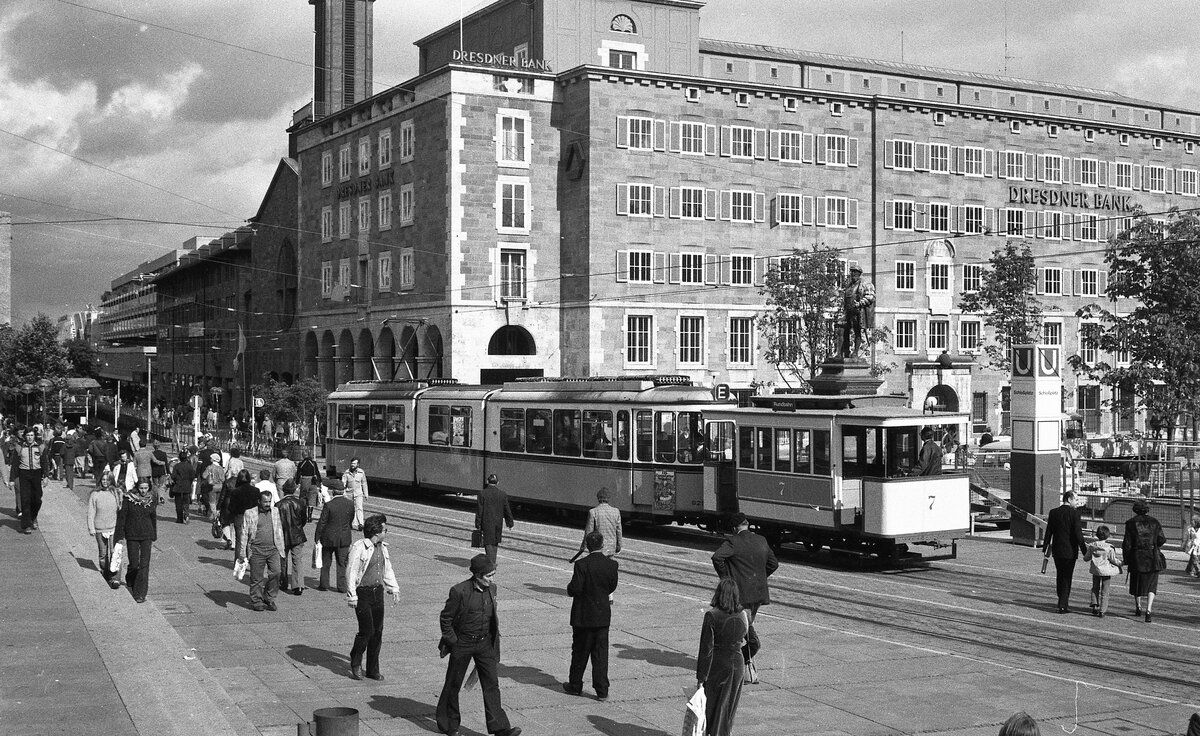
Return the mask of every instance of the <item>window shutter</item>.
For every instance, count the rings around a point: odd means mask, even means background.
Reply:
[[[617,137],[616,144],[618,148],[628,148],[629,144],[629,118],[621,116],[617,117]]]
[[[1063,240],[1074,240],[1073,221],[1072,214],[1065,212],[1059,213],[1060,221],[1060,231]]]
[[[732,258],[728,256],[721,256],[719,259],[719,264],[721,284],[732,284]]]
[[[672,218],[680,218],[682,215],[682,187],[672,187],[670,190],[670,209],[669,216]]]
[[[895,213],[895,204],[894,200],[885,200],[885,213],[883,227],[886,229],[894,229]]]
[[[731,155],[732,143],[732,134],[730,126],[720,126],[720,134],[721,138],[720,151],[720,155],[727,157]]]
[[[682,123],[675,121],[671,121],[670,126],[670,136],[669,149],[671,152],[678,153],[682,150],[681,142],[682,128]]]
[[[710,254],[703,255],[704,263],[704,279],[706,284],[710,285],[714,285],[718,284],[720,264],[720,260],[716,255]]]
[[[984,176],[991,177],[995,175],[995,152],[991,149],[984,149]]]
[[[960,233],[962,230],[962,224],[965,212],[965,206],[949,206],[950,227],[951,233]]]
[[[681,265],[682,255],[679,253],[669,253],[669,266],[668,283],[677,284],[681,282]]]
[[[815,164],[822,165],[826,163],[827,143],[827,137],[824,135],[819,135],[815,141]]]
[[[619,282],[627,282],[629,269],[629,250],[617,250],[616,279]]]
[[[616,213],[619,215],[628,215],[629,184],[617,184],[616,201]]]
[[[1046,269],[1039,266],[1036,270],[1036,278],[1037,282],[1036,287],[1036,293],[1043,296],[1046,292]]]
[[[859,199],[848,199],[846,214],[848,228],[858,228],[858,215]]]
[[[716,145],[717,147],[717,126],[706,124],[704,127],[704,147],[705,155],[713,156],[717,154]]]
[[[930,216],[928,203],[915,203],[913,207],[914,213],[914,230],[921,231],[928,231],[930,226]]]
[[[1107,162],[1107,166],[1108,172],[1107,176],[1108,186],[1112,187],[1116,187],[1116,170],[1117,162]]]
[[[1099,271],[1097,276],[1098,292],[1099,296],[1107,296],[1108,276],[1107,271]]]
[[[815,202],[816,208],[816,217],[815,222],[816,226],[821,227],[825,226],[827,217],[826,209],[827,201],[825,197],[817,197]]]
[[[1067,156],[1060,156],[1061,165],[1060,182],[1066,184],[1071,182],[1072,165],[1071,167],[1072,159]]]
[[[781,138],[781,131],[775,130],[771,130],[770,133],[768,158],[771,160],[780,160]]]
[[[1175,191],[1175,173],[1173,168],[1167,167],[1164,172],[1164,191],[1168,194],[1173,194]]]
[[[716,220],[718,217],[718,201],[717,190],[711,189],[706,189],[704,203],[704,217],[708,220]]]
[[[665,217],[667,205],[666,201],[667,197],[667,193],[665,188],[660,186],[654,186],[652,195],[653,197],[653,216],[658,217]]]
[[[1045,166],[1046,158],[1045,154],[1036,154],[1036,160],[1035,181],[1045,181],[1046,164]]]
[[[857,137],[850,136],[847,140],[847,165],[851,167],[859,167],[859,143]]]
[[[767,263],[759,257],[753,257],[751,260],[751,272],[753,285],[762,287],[765,283],[765,275],[767,267]]]
[[[667,275],[667,254],[664,252],[656,252],[652,254],[653,271],[652,272],[652,279],[654,283],[664,283]]]
[[[652,124],[652,146],[655,151],[666,151],[666,121],[655,119]]]
[[[815,141],[815,134],[805,133],[802,136],[801,162],[806,163],[813,163],[814,159]]]
[[[753,218],[755,222],[765,222],[766,216],[766,206],[765,193],[755,192],[753,199]]]
[[[1033,237],[1040,238],[1045,237],[1045,213],[1041,211],[1036,211],[1034,214],[1034,224]]]
[[[815,221],[815,202],[813,196],[802,196],[802,204],[801,221],[803,225],[813,225]]]
[[[1025,179],[1031,181],[1036,180],[1036,155],[1031,153],[1026,153],[1024,156]]]
[[[1082,295],[1082,283],[1083,271],[1079,270],[1072,271],[1072,290],[1074,295]]]
[[[914,145],[914,156],[913,169],[920,171],[925,171],[929,170],[929,144],[924,142],[916,142]]]
[[[731,190],[721,190],[720,217],[721,220],[731,220],[731,206],[732,194]]]
[[[779,216],[780,200],[779,196],[776,196],[771,199],[770,206],[770,219],[769,226],[773,228],[779,226]]]
[[[1110,222],[1106,219],[1102,218],[1097,218],[1097,240],[1101,242],[1107,241]]]
[[[1142,166],[1137,164],[1133,164],[1132,188],[1135,190],[1142,190]]]
[[[755,128],[753,136],[753,157],[756,159],[765,159],[767,154],[767,129]]]
[[[995,221],[995,209],[985,207],[983,210],[983,225],[985,233],[994,233]]]
[[[1074,176],[1073,183],[1077,185],[1081,184],[1082,164],[1083,158],[1076,158],[1074,164]]]
[[[952,146],[950,153],[950,172],[959,175],[963,174],[965,169],[963,147],[957,146]]]
[[[894,163],[895,141],[890,139],[885,140],[884,153],[884,168],[894,168]]]

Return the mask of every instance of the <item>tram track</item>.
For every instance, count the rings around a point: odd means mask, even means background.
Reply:
[[[992,609],[976,611],[960,604],[928,600],[928,596],[966,595],[962,590],[981,588],[979,578],[963,581],[948,579],[954,572],[938,576],[941,584],[956,586],[958,590],[922,585],[872,573],[846,573],[821,568],[821,574],[835,579],[796,578],[794,569],[772,577],[772,606],[760,612],[760,616],[850,633],[907,646],[916,646],[982,663],[989,663],[1124,692],[1156,693],[1158,699],[1194,700],[1194,680],[1171,673],[1191,671],[1195,653],[1200,647],[1020,616]],[[706,568],[703,562],[687,559],[678,554],[626,549],[622,556],[622,576],[635,578],[643,588],[707,602],[712,581],[695,573]],[[546,525],[546,531],[509,531],[503,551],[526,554],[554,567],[563,567],[578,548],[578,542],[553,534],[562,528]],[[420,514],[421,531],[435,537],[467,540],[473,521],[471,511],[388,499]],[[1003,589],[990,588],[988,598],[1038,599],[1046,591],[1022,586],[1020,581],[1001,578]],[[842,584],[851,575],[855,581],[884,579],[898,587],[914,589],[914,596]],[[651,541],[684,551],[706,551],[716,545],[707,545],[691,538],[685,543]],[[446,510],[457,510],[465,517],[446,516]],[[915,593],[925,594],[926,600],[915,598]],[[784,611],[804,617],[790,618]],[[1120,687],[1103,683],[1120,682]]]

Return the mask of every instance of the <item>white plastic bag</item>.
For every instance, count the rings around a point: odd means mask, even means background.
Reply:
[[[235,562],[234,573],[234,577],[238,580],[242,580],[245,576],[248,570],[248,560],[241,558]]]
[[[682,732],[682,736],[705,736],[706,728],[706,693],[701,685],[687,703],[685,713]]]
[[[321,569],[323,565],[322,556],[322,543],[318,541],[314,543],[312,567],[315,571]]]
[[[112,551],[110,556],[109,571],[115,573],[119,572],[121,567],[124,554],[124,546],[123,542],[118,542],[113,545]]]

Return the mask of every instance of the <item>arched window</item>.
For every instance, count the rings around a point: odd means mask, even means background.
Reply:
[[[502,327],[495,332],[489,341],[488,350],[488,355],[536,355],[536,344],[531,334],[524,327],[510,325]]]

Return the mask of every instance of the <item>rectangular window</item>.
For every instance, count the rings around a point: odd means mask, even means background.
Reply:
[[[502,232],[527,232],[529,228],[528,215],[530,202],[528,196],[529,182],[522,180],[502,179],[497,183],[499,204],[498,209],[498,229]]]
[[[730,221],[737,222],[750,223],[754,222],[754,191],[734,190],[730,192]]]
[[[912,202],[897,200],[894,204],[894,226],[896,230],[913,230],[914,224],[914,206]]]
[[[981,324],[977,321],[960,321],[959,326],[960,341],[959,348],[961,352],[974,352],[978,350],[980,346],[980,332]]]
[[[471,447],[471,407],[464,406],[430,405],[428,417],[428,440],[429,444],[463,447]]]
[[[1004,210],[1005,216],[1005,230],[1007,235],[1011,237],[1025,237],[1025,211],[1021,209],[1010,208]]]
[[[963,147],[963,173],[968,176],[984,176],[984,152],[982,148],[974,147]]]
[[[1131,189],[1133,182],[1133,165],[1129,162],[1116,162],[1114,166],[1114,180],[1113,185],[1119,189]]]
[[[899,351],[908,351],[916,349],[916,320],[906,319],[897,319],[895,323],[895,349]]]
[[[391,229],[392,203],[392,193],[390,189],[379,192],[378,198],[378,224],[381,231]]]
[[[704,219],[705,215],[705,189],[696,187],[682,187],[677,190],[680,198],[680,217],[686,219]]]
[[[525,452],[525,410],[502,408],[500,412],[500,450],[506,452]]]
[[[704,258],[703,254],[697,253],[683,253],[680,257],[680,282],[686,284],[700,284],[704,283]]]
[[[380,291],[390,291],[392,286],[392,258],[390,252],[383,252],[378,255],[377,267],[378,279],[378,287]]]
[[[410,290],[415,288],[415,262],[414,249],[411,247],[404,247],[399,250],[399,264],[400,286],[401,290]]]
[[[352,171],[352,167],[351,148],[349,144],[345,144],[339,148],[339,181],[347,181],[351,177]]]
[[[704,318],[699,316],[680,317],[679,332],[679,356],[678,360],[680,364],[697,365],[703,363],[703,352]]]
[[[705,125],[701,123],[691,122],[684,122],[680,124],[680,149],[682,153],[688,154],[701,155],[705,154]]]
[[[358,230],[360,234],[368,234],[370,230],[370,197],[359,197],[357,210],[358,214],[357,218]]]
[[[914,142],[905,140],[895,140],[893,143],[893,156],[892,167],[897,169],[912,170],[914,161]]]
[[[945,233],[950,231],[949,205],[942,203],[929,203],[930,229],[933,232]]]
[[[411,119],[400,122],[400,140],[399,155],[401,163],[409,162],[413,160],[415,152],[415,132],[414,123]]]
[[[630,251],[628,255],[628,281],[633,282],[650,283],[652,280],[652,252],[648,251]]]
[[[351,275],[351,260],[348,258],[339,259],[338,278],[338,283],[344,286],[352,286]]]
[[[1146,189],[1151,192],[1162,193],[1165,191],[1165,170],[1163,166],[1153,166],[1147,165],[1145,168],[1145,179]]]
[[[498,153],[498,163],[503,164],[512,164],[523,165],[528,164],[527,152],[528,134],[527,127],[529,122],[524,116],[502,115],[500,117],[498,136],[499,140]]]
[[[412,225],[414,221],[415,201],[414,185],[410,183],[401,186],[400,191],[399,214],[400,224],[403,226]]]
[[[779,194],[777,200],[777,209],[776,216],[779,223],[789,225],[800,225],[802,221],[802,196],[798,194]]]
[[[1078,174],[1080,185],[1094,186],[1098,186],[1098,160],[1090,158],[1082,158],[1078,160],[1079,169]]]
[[[1179,169],[1177,172],[1177,185],[1179,194],[1187,196],[1197,196],[1198,192],[1198,174],[1197,170],[1191,169]]]
[[[391,128],[381,130],[378,134],[378,140],[377,144],[378,150],[378,167],[382,169],[391,165],[392,161]]]
[[[931,143],[929,147],[930,157],[930,172],[949,173],[950,149],[949,144],[941,144]]]
[[[1062,324],[1057,322],[1043,322],[1043,343],[1047,345],[1058,346],[1062,344]]]
[[[801,161],[802,157],[802,152],[803,134],[798,131],[779,131],[779,159],[783,161],[797,163]]]
[[[982,283],[983,266],[978,264],[965,264],[963,267],[963,290],[967,292],[977,292],[981,289]]]
[[[330,186],[333,181],[333,159],[331,151],[324,151],[321,155],[321,183],[323,187]]]
[[[972,397],[971,411],[972,431],[976,433],[982,433],[989,430],[989,405],[987,392],[973,392]]]
[[[530,409],[525,411],[524,442],[525,452],[537,454],[550,454],[552,450],[552,430],[553,426],[552,411],[548,409]],[[515,420],[515,415],[511,415],[511,419]]]
[[[1025,157],[1024,152],[1007,150],[1003,152],[1004,173],[1006,179],[1015,180],[1025,180]]]
[[[339,221],[338,225],[340,238],[344,239],[349,237],[351,232],[351,203],[348,199],[339,203]]]
[[[632,117],[627,119],[629,131],[628,136],[628,148],[635,150],[652,150],[653,146],[653,120],[649,118],[640,118]]]
[[[321,264],[321,292],[323,296],[327,296],[331,293],[333,284],[333,266],[331,261],[323,261]]]
[[[522,301],[526,299],[526,266],[527,252],[523,249],[501,249],[499,266],[500,296],[502,301]]]
[[[982,234],[984,231],[984,210],[983,206],[968,205],[963,208],[963,232],[967,234]]]
[[[753,349],[752,344],[754,319],[749,317],[736,317],[729,320],[729,364],[748,365],[753,362]]]
[[[1067,223],[1062,212],[1052,211],[1043,212],[1044,230],[1044,237],[1047,239],[1062,239],[1066,234]]]
[[[1076,295],[1083,296],[1098,296],[1098,271],[1091,269],[1076,271]]]
[[[370,149],[370,140],[364,137],[359,139],[358,146],[358,175],[365,175],[370,173],[371,154]]]
[[[915,290],[915,262],[909,261],[895,261],[896,290],[903,291],[911,291]]]
[[[839,135],[824,135],[826,151],[825,160],[826,165],[839,166],[846,166],[848,161],[847,156],[848,144],[848,140],[847,136]]]
[[[1080,323],[1079,334],[1080,358],[1089,365],[1093,364],[1098,360],[1099,330],[1099,325],[1092,323]]]
[[[1044,293],[1050,295],[1062,295],[1063,291],[1063,276],[1061,268],[1053,267],[1044,268]]]
[[[834,197],[825,197],[825,225],[828,227],[847,227],[849,223],[848,218],[848,200],[843,197]]]
[[[626,210],[629,216],[639,217],[653,217],[653,186],[646,184],[629,184],[627,188],[628,194],[626,205]]]
[[[583,441],[583,455],[590,458],[603,459],[611,459],[613,454],[613,415],[611,411],[582,411]]]
[[[612,68],[632,70],[637,69],[637,53],[632,51],[611,49],[610,48],[608,66]]]
[[[753,259],[751,256],[739,255],[735,255],[730,257],[731,265],[731,272],[730,276],[731,284],[745,286],[752,284]]]
[[[1062,183],[1063,160],[1061,155],[1045,155],[1044,164],[1044,181],[1048,183]]]
[[[929,287],[931,291],[950,291],[950,272],[951,264],[942,262],[929,263],[929,274],[930,278]]]
[[[1079,215],[1079,227],[1080,239],[1086,241],[1094,241],[1098,240],[1098,230],[1097,217],[1094,215]]]
[[[326,206],[321,209],[321,232],[322,242],[331,242],[333,238],[333,216],[331,207]]]
[[[949,322],[945,320],[930,320],[928,323],[928,348],[930,352],[938,352],[949,349]]]
[[[651,364],[652,346],[652,327],[653,321],[651,315],[628,315],[627,320],[626,349],[626,363],[633,365],[647,365]]]
[[[736,126],[730,126],[729,130],[730,134],[730,154],[732,157],[745,158],[753,158],[754,154],[754,143],[755,131],[752,127]]]

